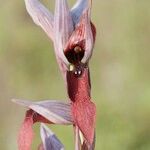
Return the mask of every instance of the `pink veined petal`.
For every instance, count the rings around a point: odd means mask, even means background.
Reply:
[[[76,25],[80,20],[81,14],[83,13],[83,9],[84,11],[88,6],[88,1],[90,0],[77,0],[74,6],[72,7],[71,12],[73,20],[75,24]]]
[[[74,28],[73,27],[73,23],[70,11],[69,10],[68,3],[67,5],[67,0],[56,0],[55,8],[54,21],[54,27],[56,42],[58,41],[58,43],[61,42],[62,46],[63,47],[64,47],[70,36]]]
[[[51,122],[55,123],[53,124],[58,124],[69,125],[73,124],[73,120],[71,112],[71,108],[70,103],[65,103],[60,101],[52,100],[46,100],[37,102],[33,102],[25,100],[21,100],[13,99],[13,103],[14,102],[20,105],[27,107],[45,118]]]
[[[58,101],[40,101],[42,102],[38,102],[35,104],[30,106],[30,108],[37,112],[41,115],[48,119],[49,120],[55,123],[55,124],[59,124],[70,125],[73,123],[71,111],[71,105],[68,103],[66,103]]]
[[[26,8],[28,12],[32,18],[36,25],[37,24],[39,26],[45,31],[49,38],[51,38],[53,41],[54,36],[53,38],[54,34],[53,36],[53,16],[46,7],[39,2],[39,0],[25,0]]]
[[[54,21],[54,28],[55,38],[54,43],[55,51],[57,58],[57,59],[61,60],[64,64],[68,66],[69,64],[69,63],[66,58],[64,54],[64,50],[63,52],[66,43],[68,40],[73,30],[73,23],[70,12],[68,6],[67,1],[65,0],[56,0],[55,8]],[[58,64],[60,65],[60,68],[62,68],[62,64]],[[61,63],[59,60],[58,63]]]
[[[77,28],[79,27],[80,28],[84,28],[82,29],[83,34],[81,35],[84,37],[82,37],[85,41],[85,52],[83,57],[81,61],[83,63],[89,62],[88,61],[92,55],[94,45],[95,35],[96,31],[95,33],[95,29],[94,27],[91,23],[91,12],[92,0],[78,0],[76,4],[73,8],[72,11],[72,15],[76,17],[78,21],[76,22],[79,24],[76,24]],[[80,12],[80,15],[78,15],[78,12]]]
[[[84,25],[85,31],[84,30],[85,34],[84,32],[85,44],[85,53],[81,61],[83,63],[89,62],[88,61],[92,55],[94,44],[94,40],[93,36],[91,23],[90,16],[90,8],[89,8],[87,9],[83,12],[82,18],[81,16],[81,21]]]

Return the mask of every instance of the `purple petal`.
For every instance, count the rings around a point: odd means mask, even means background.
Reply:
[[[70,103],[66,103],[58,101],[51,100],[47,100],[38,102],[33,102],[22,100],[24,101],[20,100],[13,100],[13,102],[18,103],[16,104],[22,105],[31,109],[39,114],[48,120],[56,124],[64,124],[68,125],[73,124],[73,121],[71,113]]]
[[[64,54],[63,50],[73,30],[73,23],[71,15],[69,10],[68,5],[66,0],[56,0],[55,8],[54,21],[54,25],[55,39],[54,44],[55,46],[55,50],[57,58],[62,60],[67,66],[69,63]]]
[[[71,10],[72,17],[75,24],[77,24],[79,22],[81,14],[83,13],[83,9],[84,11],[88,6],[88,1],[90,0],[77,0],[75,4]]]
[[[32,18],[36,25],[37,24],[39,26],[45,31],[49,38],[53,39],[53,16],[46,7],[39,2],[39,0],[25,0],[26,8],[28,12]]]
[[[43,142],[43,146],[44,150],[64,150],[64,146],[63,145],[60,141],[55,135],[46,125],[42,124],[41,125],[40,131],[42,142]]]

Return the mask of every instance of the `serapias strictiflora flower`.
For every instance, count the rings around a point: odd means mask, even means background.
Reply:
[[[91,102],[91,97],[90,93],[91,89],[89,68],[88,64],[90,59],[91,58],[95,40],[96,32],[95,28],[91,21],[90,17],[91,11],[91,0],[77,0],[76,4],[70,10],[66,0],[56,0],[54,15],[42,4],[37,0],[25,0],[26,7],[28,12],[36,24],[39,25],[53,42],[56,56],[58,63],[64,78],[67,85],[67,89],[70,103],[64,106],[68,108],[67,110],[60,105],[62,108],[55,107],[56,101],[53,105],[52,102],[48,101],[49,107],[42,102],[33,103],[33,105],[28,102],[16,102],[23,104],[28,105],[29,110],[26,115],[25,120],[21,129],[19,138],[20,150],[29,150],[31,143],[32,135],[28,135],[27,130],[28,129],[32,132],[32,124],[36,122],[50,123],[57,124],[66,124],[67,121],[69,124],[73,124],[75,132],[75,150],[93,150],[94,148],[95,136],[94,132],[95,128],[95,123],[96,109],[94,103]],[[62,110],[63,114],[59,113],[58,109]],[[45,150],[42,145],[40,148]]]
[[[42,4],[37,0],[25,0],[26,8],[28,12],[32,18],[35,23],[43,29],[48,36],[53,42],[56,56],[58,63],[65,77],[65,75],[66,71],[70,69],[70,64],[71,66],[72,62],[69,58],[74,56],[68,56],[68,51],[72,52],[75,55],[79,56],[79,60],[83,63],[88,63],[90,57],[91,57],[94,44],[96,31],[94,26],[91,22],[90,16],[91,12],[91,0],[77,0],[76,4],[70,9],[69,8],[67,2],[67,0],[56,0],[55,7],[54,15]]]

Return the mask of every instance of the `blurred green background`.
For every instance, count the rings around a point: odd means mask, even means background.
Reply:
[[[93,0],[92,19],[97,28],[97,38],[92,59],[90,65],[91,69],[92,91],[92,97],[97,106],[96,150],[150,150],[150,7],[150,0]],[[17,150],[17,143],[16,143],[18,131],[24,117],[25,109],[16,105],[11,102],[11,98],[17,98],[33,100],[52,99],[67,99],[65,87],[56,62],[52,43],[41,29],[34,24],[25,9],[24,0],[1,0],[0,3],[0,150]],[[73,150],[73,132],[72,127],[60,126],[51,126],[51,128],[57,135],[65,145],[66,150]],[[35,137],[32,150],[35,150],[40,142],[39,131],[39,124],[34,125]],[[52,9],[54,6],[54,0],[44,0],[44,3]],[[76,1],[70,1],[70,6]]]

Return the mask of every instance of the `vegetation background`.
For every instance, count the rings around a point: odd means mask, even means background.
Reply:
[[[92,94],[93,100],[96,104],[97,108],[97,123],[96,132],[97,136],[96,143],[96,150],[150,150],[150,8],[150,0],[93,0],[92,19],[97,28],[97,38],[92,59],[90,63],[92,84]],[[33,100],[52,99],[67,99],[65,87],[56,62],[52,43],[43,31],[33,23],[26,11],[24,1],[22,0],[1,0],[0,3],[0,150],[17,150],[17,137],[18,131],[23,120],[26,109],[18,106],[11,102],[11,98],[16,98]],[[67,126],[51,126],[51,128],[57,135],[65,145],[66,150],[73,150],[73,132],[72,127]],[[39,123],[34,126],[35,133],[36,132],[32,150],[35,150],[40,142],[39,131]],[[52,11],[54,7],[54,0],[42,0]],[[69,0],[71,6],[76,0]]]

